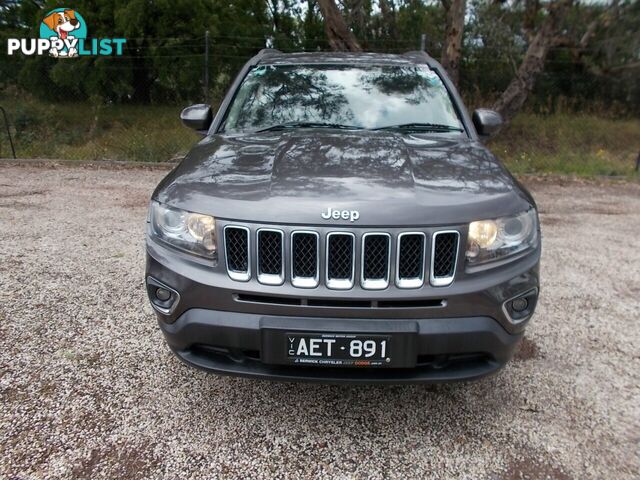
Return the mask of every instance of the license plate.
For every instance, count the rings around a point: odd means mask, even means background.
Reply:
[[[365,367],[377,367],[390,366],[392,362],[390,337],[381,335],[340,334],[312,334],[286,333],[286,355],[290,362],[300,365],[319,366],[342,366]]]

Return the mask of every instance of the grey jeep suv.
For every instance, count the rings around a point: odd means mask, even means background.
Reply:
[[[195,105],[182,111],[182,122],[204,135],[179,165],[155,188],[148,215],[146,284],[149,297],[169,347],[186,363],[219,373],[262,378],[332,382],[431,382],[477,378],[498,370],[509,360],[536,306],[539,286],[540,233],[535,201],[481,142],[502,123],[498,114],[478,109],[471,118],[441,66],[422,51],[402,55],[313,53],[284,54],[275,50],[263,50],[244,66],[214,116],[209,105]]]

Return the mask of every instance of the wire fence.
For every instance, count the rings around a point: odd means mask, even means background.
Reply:
[[[215,107],[244,63],[272,40],[257,36],[230,36],[219,35],[188,38],[127,38],[128,48],[122,56],[82,58],[59,60],[47,57],[11,58],[5,66],[0,82],[0,104],[6,109],[17,156],[25,158],[109,159],[147,161],[165,161],[180,159],[198,137],[180,124],[179,111],[189,104],[207,102]],[[615,75],[605,77],[593,74],[575,59],[566,47],[554,47],[550,52],[545,71],[540,75],[527,110],[549,114],[560,111],[605,112],[609,115],[638,115],[640,100],[640,86],[637,81],[638,68],[625,66]],[[506,48],[465,46],[461,68],[460,88],[470,108],[489,105],[510,82],[524,51]],[[391,53],[400,53],[421,48],[421,38],[385,41],[371,40],[365,44],[367,50]],[[11,143],[3,128],[0,132],[0,157],[12,156]],[[329,50],[328,41],[317,39],[304,48],[308,51]],[[435,57],[439,57],[440,46],[425,39],[426,48]],[[520,159],[523,170],[532,169],[529,161]],[[276,39],[276,46],[285,51],[290,51],[285,41],[281,46]],[[615,157],[626,165],[628,153]],[[502,152],[508,156],[515,156],[514,152]]]
[[[15,87],[43,99],[72,97],[77,101],[102,102],[106,104],[132,103],[181,105],[190,101],[214,99],[221,97],[232,78],[247,59],[269,44],[275,42],[278,48],[286,52],[294,48],[292,42],[280,42],[260,36],[205,35],[191,38],[172,37],[154,38],[128,38],[124,55],[118,56],[82,58],[66,61],[45,57],[24,59],[18,57],[10,58],[5,68],[0,67],[0,88]],[[563,46],[551,47],[546,63],[546,68],[532,96],[534,100],[552,96],[586,100],[600,99],[610,102],[625,102],[631,110],[640,111],[640,88],[637,81],[640,64],[632,62],[590,70],[587,63],[576,60],[574,50]],[[461,61],[460,89],[463,94],[491,98],[503,91],[511,80],[524,53],[524,47],[480,45],[465,45]],[[365,44],[366,50],[391,53],[401,53],[422,48],[423,38],[409,39],[368,39]],[[329,50],[328,40],[317,37],[302,49],[308,51]],[[441,48],[439,43],[425,39],[426,50],[438,59]],[[602,44],[595,44],[579,52],[582,56],[600,51]],[[603,70],[620,74],[602,75]]]

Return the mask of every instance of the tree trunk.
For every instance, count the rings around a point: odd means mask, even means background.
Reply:
[[[363,51],[352,32],[348,28],[334,0],[318,0],[318,4],[323,15],[325,32],[331,48],[335,51]]]
[[[149,64],[149,60],[139,53],[139,51],[147,51],[148,43],[144,39],[134,46],[134,42],[127,42],[128,53],[131,55],[131,66],[133,78],[131,84],[133,88],[131,99],[134,103],[148,104],[151,100],[150,92],[154,81],[151,67]]]
[[[381,11],[383,22],[383,30],[388,37],[392,38],[396,38],[396,23],[395,6],[392,0],[390,2],[390,3],[386,0],[379,0],[380,11]]]
[[[535,27],[536,21],[540,7],[539,0],[525,0],[525,8],[523,24],[523,29],[528,42],[530,42],[533,40],[535,33]]]
[[[492,108],[500,113],[508,123],[522,107],[533,88],[537,77],[543,70],[549,49],[555,44],[561,25],[573,0],[558,0],[549,6],[549,12],[539,29],[532,39],[525,54],[524,58],[518,69],[514,78]]]
[[[278,0],[272,0],[266,3],[270,11],[272,18],[274,30],[276,33],[279,31],[280,21],[279,4]]]
[[[464,26],[464,22],[466,7],[466,0],[443,0],[442,2],[446,12],[446,32],[445,43],[443,46],[441,61],[442,65],[455,85],[457,85],[459,80],[459,68],[461,55]]]

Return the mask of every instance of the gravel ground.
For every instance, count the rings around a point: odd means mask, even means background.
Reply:
[[[143,290],[143,228],[148,196],[166,170],[13,166],[0,166],[0,478],[200,478],[205,477],[470,478],[638,478],[640,471],[640,185],[628,183],[584,183],[554,180],[528,180],[540,206],[544,235],[542,298],[516,359],[498,375],[477,382],[439,386],[377,387],[348,387],[260,382],[210,375],[183,365],[166,348]]]

